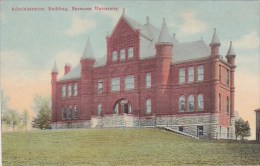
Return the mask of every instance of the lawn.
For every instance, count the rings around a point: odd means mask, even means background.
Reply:
[[[4,133],[2,135],[3,166],[19,165],[34,166],[42,165],[47,166],[56,165],[60,166],[95,165],[107,166],[114,165],[145,165],[149,166],[156,165],[160,166],[169,165],[260,165],[260,145],[253,142],[249,142],[243,143],[235,141],[219,141],[197,140],[178,135],[171,132],[160,129],[127,129],[121,128],[119,129],[84,129],[33,131],[24,132]]]

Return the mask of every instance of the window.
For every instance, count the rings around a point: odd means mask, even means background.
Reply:
[[[71,119],[71,108],[70,106],[67,110],[67,119]]]
[[[197,135],[198,137],[202,135],[203,135],[203,126],[197,126]]]
[[[129,90],[134,89],[134,76],[127,76],[125,79],[125,90]]]
[[[229,138],[229,127],[227,127],[227,138]]]
[[[74,105],[73,110],[73,119],[77,119],[78,117],[78,110],[77,105]]]
[[[121,90],[120,89],[120,78],[113,78],[111,82],[111,91],[113,92]]]
[[[189,112],[193,112],[194,110],[194,94],[193,96],[192,94],[188,96],[188,108]]]
[[[98,93],[102,93],[103,89],[103,82],[104,81],[100,80],[98,82]]]
[[[179,97],[179,112],[184,112],[185,110],[185,99],[183,95]]]
[[[229,76],[230,78],[229,74],[229,70],[227,70],[226,73],[226,84],[229,85]]]
[[[74,85],[74,96],[77,96],[78,94],[78,86],[76,82]]]
[[[66,118],[66,110],[63,106],[62,111],[62,120],[65,120]]]
[[[227,96],[226,101],[226,113],[229,113],[229,98]]]
[[[69,84],[68,89],[68,96],[70,97],[72,94],[72,86],[73,85]]]
[[[151,73],[146,73],[146,88],[150,88],[151,86]]]
[[[179,68],[179,83],[185,83],[185,68],[181,68],[180,70]]]
[[[189,67],[188,69],[188,73],[189,77],[188,78],[188,82],[193,82],[194,80],[194,67]]]
[[[180,132],[183,132],[184,131],[183,126],[179,126],[178,128]]]
[[[199,94],[198,97],[198,111],[203,111],[204,107],[204,103],[203,94]]]
[[[62,88],[62,97],[66,97],[66,85],[63,85]]]
[[[219,92],[219,96],[218,99],[219,97],[218,102],[219,112],[221,112],[221,94]]]
[[[151,99],[147,99],[146,102],[146,114],[151,114]]]
[[[112,59],[113,63],[115,61],[117,61],[117,51],[113,51],[112,55]]]
[[[120,60],[124,61],[125,59],[125,50],[121,50],[120,53]]]
[[[200,65],[199,67],[198,65],[197,77],[198,81],[203,81],[204,77],[204,69],[202,65]]]
[[[97,112],[97,116],[100,116],[102,112],[102,106],[100,102],[98,105]]]
[[[134,58],[133,57],[133,48],[131,46],[128,50],[128,59]]]

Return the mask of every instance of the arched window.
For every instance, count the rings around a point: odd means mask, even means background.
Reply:
[[[72,85],[70,83],[68,86],[68,96],[70,97],[72,94]]]
[[[100,102],[98,105],[97,112],[97,116],[100,116],[102,113],[102,106]]]
[[[71,119],[71,114],[72,110],[70,105],[67,110],[67,119]]]
[[[194,95],[192,94],[188,96],[188,108],[189,112],[193,112],[194,110]]]
[[[66,118],[66,110],[64,106],[62,109],[62,120],[65,120]]]
[[[115,61],[117,61],[117,51],[113,51],[112,55],[112,59],[113,63]]]
[[[62,88],[62,97],[66,97],[66,85],[63,85]]]
[[[146,114],[151,114],[151,99],[150,98],[146,100]]]
[[[229,113],[229,97],[227,97],[226,100],[226,113]]]
[[[218,102],[219,112],[221,112],[221,94],[219,92]]]
[[[77,119],[78,117],[78,110],[77,105],[74,105],[73,110],[73,119]]]
[[[203,111],[204,107],[204,101],[203,94],[199,94],[198,97],[198,111]]]
[[[76,82],[74,85],[74,96],[77,96],[78,94],[78,84]]]
[[[184,112],[185,110],[185,97],[183,95],[179,97],[179,112]]]
[[[133,57],[133,48],[131,46],[128,50],[128,59],[134,58]]]
[[[124,61],[125,59],[125,50],[123,48],[120,52],[120,60]]]

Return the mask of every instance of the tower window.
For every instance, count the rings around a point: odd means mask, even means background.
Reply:
[[[128,59],[132,59],[133,57],[133,48],[131,46],[128,50]]]
[[[112,56],[112,60],[113,62],[117,61],[117,51],[113,51]]]
[[[125,50],[123,48],[120,52],[120,60],[124,61],[125,59]]]
[[[227,70],[226,73],[226,83],[228,86],[230,81],[229,80],[230,75],[229,77],[229,70]]]

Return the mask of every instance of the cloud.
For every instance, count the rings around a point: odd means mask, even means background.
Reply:
[[[249,49],[258,48],[260,46],[259,43],[259,39],[258,35],[256,31],[253,31],[241,37],[240,39],[233,41],[235,47],[245,49]]]
[[[183,13],[180,16],[183,21],[183,23],[179,25],[177,25],[172,22],[169,23],[169,26],[172,27],[179,29],[178,36],[185,36],[192,35],[205,31],[207,27],[207,25],[202,21],[197,18],[196,19],[196,14],[193,12],[189,12],[191,11]]]
[[[56,61],[59,73],[61,74],[59,75],[63,74],[64,70],[64,67],[65,63],[70,63],[72,66],[72,68],[76,66],[78,63],[79,65],[81,54],[75,51],[67,49],[64,50],[60,50],[62,51],[57,52],[52,60],[53,63],[50,65],[53,65],[54,61]],[[50,71],[52,68],[52,66],[50,66]]]
[[[71,36],[75,36],[86,33],[87,32],[91,29],[95,27],[96,25],[96,23],[92,20],[91,19],[87,19],[81,18],[77,16],[73,16],[71,25],[70,26],[66,31],[65,29],[65,34]]]

